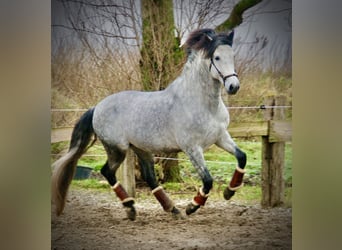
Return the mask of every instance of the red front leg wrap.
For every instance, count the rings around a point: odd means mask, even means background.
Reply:
[[[114,192],[115,192],[117,196],[122,202],[123,203],[133,200],[135,200],[131,197],[129,197],[129,196],[125,190],[120,183],[121,182],[117,182],[112,188]]]
[[[231,191],[235,191],[243,185],[242,180],[243,182],[243,177],[246,171],[245,170],[240,168],[239,169],[238,165],[234,173],[230,183],[228,187]]]
[[[165,211],[169,212],[174,208],[174,204],[172,200],[166,194],[161,186],[160,186],[152,190],[152,195],[153,194],[162,206]]]
[[[203,188],[200,188],[197,193],[197,194],[194,198],[192,202],[195,206],[204,206],[207,199],[209,195],[210,194],[205,194],[202,189]]]

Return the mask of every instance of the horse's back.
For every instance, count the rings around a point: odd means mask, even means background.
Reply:
[[[139,147],[149,148],[152,152],[163,146],[174,150],[171,140],[172,136],[170,135],[171,131],[169,127],[169,114],[171,102],[169,96],[163,91],[150,92],[130,91],[124,91],[109,96],[102,100],[95,108],[93,122],[94,131],[101,140],[110,144],[120,145],[125,148],[132,144]],[[167,138],[170,142],[165,142]],[[161,148],[161,151],[166,150]]]

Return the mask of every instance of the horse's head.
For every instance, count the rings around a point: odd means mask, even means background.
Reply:
[[[205,54],[206,59],[208,59],[208,68],[210,73],[213,78],[221,82],[224,86],[228,94],[236,94],[240,87],[238,76],[235,71],[234,62],[234,53],[232,48],[232,44],[234,35],[234,30],[228,34],[216,34],[214,30],[210,29],[200,29],[202,30],[197,30],[191,33],[186,43],[188,50],[188,54],[190,54],[192,50],[203,50]]]

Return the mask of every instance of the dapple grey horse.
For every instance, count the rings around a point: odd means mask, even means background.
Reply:
[[[125,158],[127,150],[131,148],[137,155],[143,179],[147,182],[153,193],[165,211],[172,213],[174,217],[182,217],[181,213],[156,180],[154,172],[154,161],[153,154],[184,151],[196,169],[203,183],[193,200],[185,209],[188,216],[205,204],[213,184],[213,180],[206,166],[203,151],[214,144],[235,156],[238,163],[230,183],[224,192],[225,199],[230,199],[238,188],[242,186],[244,171],[246,163],[246,154],[240,150],[227,131],[229,116],[227,109],[221,98],[222,84],[229,94],[235,94],[239,89],[239,81],[234,66],[234,53],[232,47],[234,33],[224,34],[218,34],[212,29],[200,29],[191,33],[185,44],[187,51],[187,61],[181,74],[164,90],[152,92],[124,91],[106,97],[94,107],[85,112],[75,126],[72,135],[68,153],[62,157],[53,164],[52,185],[52,195],[56,208],[56,213],[60,216],[64,208],[67,191],[74,174],[78,159],[85,153],[93,135],[100,139],[106,151],[108,158],[101,171],[126,209],[128,218],[134,220],[136,216],[133,198],[129,196],[123,187],[117,180],[115,175],[116,171]]]

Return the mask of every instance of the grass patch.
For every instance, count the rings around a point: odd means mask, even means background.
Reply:
[[[204,157],[207,163],[208,168],[214,180],[214,181],[228,183],[230,180],[237,164],[236,157],[215,146],[210,147],[208,151],[204,152]],[[237,141],[238,146],[247,154],[247,161],[245,179],[250,185],[261,185],[261,168],[262,154],[261,143],[258,139],[254,141]],[[287,187],[292,185],[292,143],[286,143],[285,150],[285,163],[284,176]],[[190,179],[198,179],[198,175],[195,169],[189,161],[180,161],[182,178],[186,181]],[[184,153],[180,153],[178,157],[183,159],[187,159],[187,157]]]
[[[240,203],[243,203],[247,205],[255,205],[260,204],[262,197],[262,190],[260,185],[250,186],[252,185],[245,185],[237,191],[231,200],[232,201],[236,201]],[[167,183],[161,184],[164,188],[170,195],[179,197],[180,198],[186,198],[194,196],[196,194],[197,188],[201,186],[201,181],[197,181],[199,182],[190,184],[189,182],[179,183]],[[210,193],[210,200],[223,200],[223,192],[227,185],[228,184],[217,183],[215,182],[212,189]],[[285,188],[285,193],[284,206],[288,207],[292,207],[292,187]]]
[[[84,180],[73,180],[71,184],[72,187],[75,188],[93,189],[102,190],[108,190],[109,184],[101,182],[96,179],[86,179]]]
[[[259,186],[249,186],[245,185],[245,186],[239,189],[235,194],[232,199],[236,200],[243,201],[249,204],[256,204],[260,203],[262,195],[261,187]]]
[[[234,156],[213,145],[204,154],[205,159],[209,170],[214,179],[215,182],[223,183],[227,183],[230,179],[235,169],[236,164],[236,160]],[[261,185],[261,144],[260,140],[248,141],[241,140],[237,142],[238,146],[247,154],[246,179],[250,181],[252,185]],[[82,156],[78,162],[78,165],[87,166],[93,168],[94,171],[100,171],[106,160],[105,152],[102,145],[100,143],[96,143],[93,147],[90,148],[86,154]],[[192,184],[197,183],[198,177],[196,170],[192,165],[184,153],[179,153],[177,157],[184,160],[178,162],[181,167],[181,176],[184,182]],[[284,176],[287,187],[292,185],[292,143],[286,143],[285,150],[285,163]],[[51,144],[51,150],[52,154],[62,154],[68,147],[68,143],[64,142],[58,143]]]
[[[169,190],[174,192],[176,191],[183,190],[184,188],[184,184],[182,183],[172,182],[168,182],[163,184],[162,185],[165,190]]]

